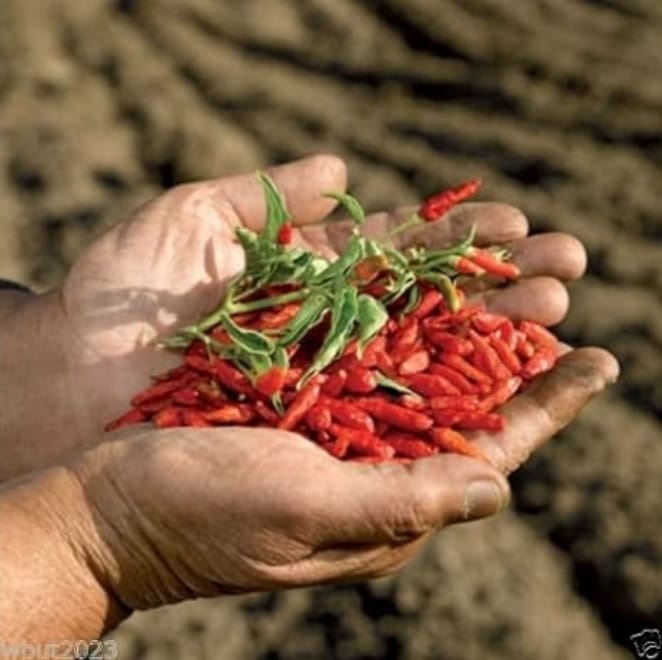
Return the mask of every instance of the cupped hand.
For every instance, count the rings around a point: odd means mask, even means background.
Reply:
[[[475,437],[493,463],[447,453],[408,463],[363,464],[339,461],[297,434],[262,428],[183,429],[153,430],[133,427],[78,457],[70,467],[81,487],[88,522],[80,527],[75,555],[84,557],[99,582],[126,609],[144,609],[196,597],[277,589],[377,577],[396,572],[432,534],[453,523],[473,520],[496,513],[508,503],[509,490],[506,478],[534,449],[568,423],[586,403],[616,377],[616,364],[606,353],[584,348],[562,358],[555,370],[540,377],[536,384],[505,407],[509,423],[504,432]]]
[[[19,329],[30,338],[30,328],[37,325],[40,334],[31,344],[30,358],[35,362],[23,383],[11,390],[17,395],[6,417],[7,427],[14,437],[14,473],[55,460],[66,451],[83,447],[101,430],[106,422],[124,410],[130,397],[147,383],[149,377],[179,361],[176,355],[157,349],[155,339],[191,322],[218,304],[227,281],[243,268],[243,252],[234,239],[234,229],[240,225],[259,230],[266,212],[261,188],[253,174],[179,186],[154,199],[100,238],[76,261],[61,289],[38,300]],[[505,204],[479,203],[460,205],[441,220],[397,237],[399,241],[441,245],[461,237],[475,224],[479,244],[506,243],[523,273],[523,280],[505,287],[489,285],[473,293],[492,309],[516,317],[529,318],[548,325],[560,321],[567,311],[568,298],[562,282],[581,276],[585,265],[584,250],[574,237],[550,234],[527,238],[527,221],[519,211]],[[341,248],[347,234],[347,223],[320,223],[335,205],[319,192],[345,189],[346,175],[344,163],[334,156],[316,156],[270,170],[298,226],[294,240],[328,255]],[[405,212],[370,216],[364,230],[369,234],[382,237]],[[18,368],[29,360],[18,350],[16,358]],[[12,474],[12,460],[5,464],[6,473]],[[50,437],[41,439],[47,428]]]

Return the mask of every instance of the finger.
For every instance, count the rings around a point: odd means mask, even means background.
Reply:
[[[407,464],[387,463],[372,465],[345,463],[339,464],[333,482],[327,485],[334,496],[325,501],[325,519],[334,523],[327,525],[323,545],[367,543],[403,543],[418,538],[427,533],[451,523],[475,519],[494,514],[505,506],[509,498],[508,484],[496,470],[484,462],[461,456],[445,454]]]
[[[295,224],[306,224],[320,221],[336,207],[335,201],[321,195],[326,191],[343,192],[346,186],[346,167],[343,160],[333,155],[320,154],[268,169],[269,174],[284,197],[288,209]],[[262,187],[255,174],[251,173],[192,185],[200,187],[201,193],[210,195],[220,202],[229,203],[241,223],[253,230],[260,230],[264,224],[266,208]]]
[[[547,326],[559,323],[567,313],[569,305],[569,299],[567,291],[560,281],[550,277],[535,277],[515,282],[507,287],[496,289],[490,289],[470,296],[469,300],[473,303],[484,303],[490,312],[504,315],[516,321],[521,320],[531,320]]]
[[[528,223],[526,217],[516,208],[506,204],[496,203],[465,203],[454,208],[440,220],[419,225],[414,228],[395,234],[392,239],[395,246],[399,248],[414,245],[429,247],[440,247],[460,240],[466,236],[474,225],[476,228],[476,245],[489,245],[523,238],[528,233]],[[369,238],[383,240],[415,211],[414,207],[392,211],[373,214],[367,217],[363,226],[362,233]],[[313,243],[327,242],[337,251],[342,251],[350,235],[353,225],[350,221],[329,222],[317,227],[312,226],[305,229],[305,237]]]
[[[544,275],[553,277],[566,281],[577,279],[583,275],[586,268],[587,261],[586,250],[580,241],[571,235],[555,232],[532,236],[506,243],[505,247],[510,250],[512,255],[511,259],[519,268],[523,277],[530,277]]]
[[[476,443],[500,470],[507,474],[515,470],[538,448],[569,423],[590,400],[618,377],[619,367],[615,358],[605,350],[597,348],[581,348],[570,352],[562,357],[552,371],[540,377],[525,391],[499,410],[507,417],[506,430],[497,434],[479,433],[470,435]]]

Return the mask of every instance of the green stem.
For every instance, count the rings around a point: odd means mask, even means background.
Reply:
[[[392,230],[386,234],[385,238],[390,239],[394,236],[413,227],[423,224],[423,220],[415,213],[414,213],[400,224]]]
[[[306,298],[310,293],[309,289],[305,288],[292,292],[269,297],[243,303],[232,302],[227,305],[224,311],[229,314],[246,313],[280,305],[287,303],[301,300]]]

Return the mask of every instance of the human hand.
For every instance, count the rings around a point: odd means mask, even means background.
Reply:
[[[144,430],[132,428],[81,456],[70,466],[82,486],[96,532],[82,535],[95,540],[95,572],[125,607],[142,609],[192,597],[265,590],[377,577],[397,571],[420,547],[430,535],[451,524],[494,514],[508,502],[508,486],[504,478],[541,443],[560,429],[616,375],[613,360],[588,349],[560,359],[558,367],[506,407],[510,425],[499,435],[487,434],[476,439],[496,466],[458,455],[443,454],[409,463],[359,464],[339,461],[297,435],[270,429],[250,428]]]
[[[6,427],[12,435],[12,452],[3,466],[7,476],[54,461],[67,450],[81,448],[124,408],[131,395],[143,387],[151,374],[162,372],[177,361],[177,356],[155,348],[154,339],[192,321],[217,304],[227,280],[243,268],[243,252],[234,239],[234,228],[240,224],[258,230],[265,214],[262,191],[253,175],[179,186],[161,195],[96,241],[74,264],[61,290],[27,304],[6,329],[7,336],[20,343],[24,350],[8,350],[3,359],[5,379],[19,370],[27,376],[18,383],[13,380],[2,390],[15,394],[6,404]],[[507,243],[525,278],[504,288],[490,287],[475,294],[496,311],[549,324],[558,322],[566,314],[568,299],[561,281],[581,276],[585,262],[583,247],[571,236],[552,234],[527,238],[527,221],[519,211],[504,204],[463,204],[439,222],[427,224],[399,237],[399,241],[440,244],[459,238],[475,223],[479,243]],[[340,248],[347,234],[347,223],[318,224],[333,207],[335,202],[320,196],[320,191],[345,189],[345,164],[333,156],[318,156],[273,169],[272,176],[283,191],[292,214],[299,225],[295,240],[327,255]],[[381,237],[402,213],[372,215],[365,224],[367,234]],[[48,443],[41,440],[45,427],[49,430]]]
[[[607,354],[582,348],[562,358],[556,367],[505,407],[510,423],[503,433],[475,438],[494,465],[459,455],[443,454],[410,463],[357,464],[338,461],[300,436],[271,429],[245,428],[152,430],[132,426],[71,460],[68,464],[33,474],[0,490],[0,515],[13,532],[0,538],[0,575],[7,597],[0,602],[0,614],[8,640],[50,641],[61,638],[97,638],[136,608],[148,608],[193,597],[271,589],[376,577],[396,571],[432,534],[450,524],[493,514],[507,503],[508,487],[504,477],[571,418],[616,375],[616,364]]]

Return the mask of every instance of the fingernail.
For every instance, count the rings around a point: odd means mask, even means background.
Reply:
[[[509,500],[509,496],[508,492],[504,492],[494,481],[486,480],[472,482],[468,488],[465,495],[463,516],[465,520],[473,520],[492,515],[498,512],[506,506]]]

